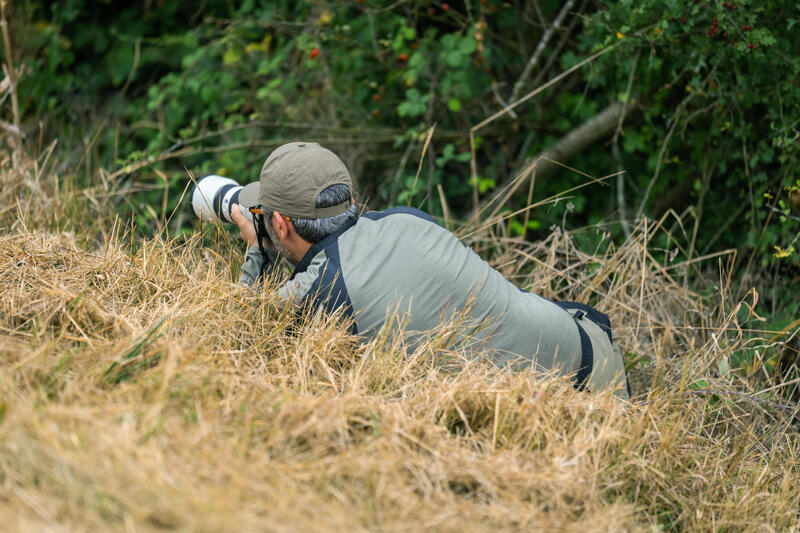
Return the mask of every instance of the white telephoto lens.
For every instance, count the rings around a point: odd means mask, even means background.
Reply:
[[[216,175],[209,175],[199,180],[191,193],[191,202],[195,215],[199,218],[212,218],[225,223],[232,223],[231,208],[233,204],[238,204],[238,196],[243,187],[232,179]],[[241,210],[242,214],[252,220],[252,214],[247,210]]]
[[[254,223],[254,218],[252,213],[248,210],[250,209],[245,208],[240,205],[239,206],[240,212],[249,220]],[[237,203],[238,205],[238,202],[234,202],[232,203]]]

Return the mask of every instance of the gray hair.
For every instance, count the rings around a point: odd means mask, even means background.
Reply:
[[[355,205],[351,205],[346,212],[335,216],[316,219],[307,219],[293,218],[292,222],[296,232],[302,239],[313,244],[317,243],[338,230],[349,220],[358,218],[358,210]],[[316,207],[319,208],[335,206],[351,199],[350,187],[343,184],[334,184],[320,192],[316,200]],[[272,213],[270,212],[265,220],[271,220]]]

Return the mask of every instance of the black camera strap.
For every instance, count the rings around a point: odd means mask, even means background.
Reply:
[[[263,260],[258,277],[258,282],[263,282],[271,265],[271,261],[264,247],[263,242],[264,239],[269,237],[266,231],[264,215],[258,213],[254,213],[253,216],[257,239],[258,244]]]

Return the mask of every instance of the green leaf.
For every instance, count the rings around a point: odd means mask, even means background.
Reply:
[[[462,54],[457,51],[452,51],[446,54],[445,59],[447,64],[452,67],[456,67],[460,65],[462,61]]]
[[[414,70],[420,70],[425,62],[425,58],[424,54],[419,51],[414,53],[410,56],[408,64],[408,68]]]
[[[223,56],[223,64],[228,65],[238,62],[241,58],[241,50],[231,48],[226,51]]]
[[[643,151],[645,148],[645,138],[640,132],[634,129],[627,130],[626,128],[623,143],[623,150],[627,153],[632,153],[638,151]]]
[[[457,98],[453,97],[449,99],[448,103],[448,107],[451,111],[455,112],[459,112],[461,109],[461,103]]]
[[[459,50],[462,54],[467,55],[474,53],[477,49],[477,43],[473,37],[468,36],[461,39],[459,43]]]
[[[571,67],[577,64],[581,59],[572,52],[568,51],[561,55],[561,62],[562,68],[566,69]]]

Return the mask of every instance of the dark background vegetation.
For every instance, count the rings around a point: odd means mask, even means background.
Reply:
[[[458,221],[468,220],[542,153],[585,174],[543,163],[538,165],[533,190],[525,180],[500,208],[509,212],[587,181],[586,174],[607,180],[574,191],[556,203],[508,219],[497,230],[530,239],[542,238],[555,225],[568,229],[596,225],[620,243],[643,216],[664,219],[669,231],[652,243],[652,252],[666,263],[734,248],[741,293],[755,285],[761,294],[761,308],[779,328],[797,315],[800,211],[800,84],[800,13],[794,0],[739,1],[649,0],[611,2],[538,0],[382,1],[145,0],[123,3],[110,0],[15,1],[6,6],[15,77],[19,78],[17,110],[3,106],[2,124],[37,157],[57,140],[63,179],[104,199],[103,209],[119,214],[147,235],[166,228],[171,236],[194,229],[187,209],[176,209],[189,181],[187,172],[223,174],[244,183],[257,179],[262,162],[273,147],[293,139],[316,140],[340,154],[353,173],[361,199],[371,209],[406,203]],[[606,50],[602,55],[474,132],[476,153],[471,166],[470,128],[593,54]],[[417,176],[426,134],[435,123],[435,130]]]

